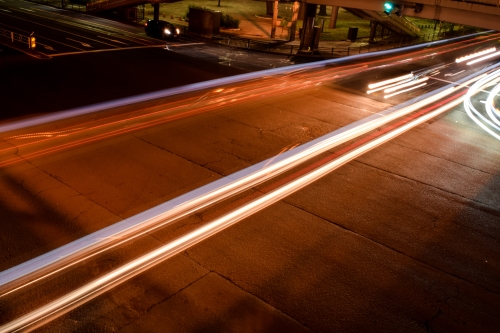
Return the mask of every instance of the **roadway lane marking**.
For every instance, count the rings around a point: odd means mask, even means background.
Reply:
[[[450,84],[454,84],[458,85],[458,84],[452,81],[442,79],[434,77],[429,78],[431,79],[444,82]]]
[[[62,56],[79,54],[90,53],[104,52],[113,51],[120,51],[133,49],[154,48],[159,48],[159,47],[163,48],[166,46],[162,44],[163,45],[153,45],[145,46],[125,47],[121,48],[109,49],[94,50],[78,52],[71,52],[55,54],[51,55],[51,57]]]
[[[91,40],[92,41],[114,47],[118,47],[118,46],[106,43],[102,41],[96,40],[77,34],[73,33],[47,25],[42,24],[37,22],[26,19],[12,15],[7,14],[3,14],[20,20],[21,20],[33,23],[34,24],[41,26],[58,31],[59,31],[78,37]],[[32,14],[32,15],[46,19],[48,18],[40,15],[34,14]],[[82,42],[76,41],[83,45]],[[86,47],[91,47],[90,45]]]
[[[128,31],[123,29],[112,26],[108,26],[97,22],[88,20],[84,20],[53,12],[40,9],[37,9],[38,13],[31,15],[59,22],[63,24],[79,27],[88,30],[92,30],[103,29],[107,30],[111,29],[115,32],[124,36],[120,38],[124,38],[129,40],[132,42],[143,44],[150,41],[144,39],[137,36],[137,33]],[[51,17],[44,16],[37,14],[41,12],[48,13],[54,16],[59,16],[65,19],[63,20],[55,19]],[[55,30],[64,31],[64,30],[54,28],[50,26],[46,26]],[[75,24],[76,21],[85,23],[83,25]],[[45,26],[41,24],[37,22],[32,22],[39,25]],[[112,46],[116,47],[117,46],[104,43],[106,45]],[[144,29],[139,29],[142,31]],[[102,43],[104,42],[96,41]]]
[[[127,45],[128,45],[128,44],[121,41],[115,40],[101,36],[97,36],[98,38],[102,38],[113,42],[122,44]]]
[[[454,76],[459,74],[465,71],[466,70],[464,70],[451,74],[449,73],[444,75],[445,77],[448,76]]]
[[[43,40],[47,40],[57,44],[60,44],[68,47],[72,49],[75,49],[80,51],[84,51],[83,49],[67,44],[45,37],[43,37],[39,35],[36,35],[37,39],[40,40],[40,38],[43,38]],[[19,29],[16,31],[20,31],[24,33],[29,35],[32,32],[28,31]],[[4,24],[1,24],[5,27],[11,28],[11,29],[15,30],[16,28],[12,26]],[[36,43],[43,45],[39,42]],[[13,15],[12,17],[14,17]]]
[[[67,39],[81,44],[82,46],[92,48],[92,46],[86,43],[76,40],[69,38],[65,38]]]
[[[48,50],[55,51],[53,47],[43,44],[39,43],[38,44],[43,46],[44,48]]]
[[[178,44],[180,43],[174,44],[168,44],[168,46],[173,47],[180,47],[196,45],[205,44],[207,43],[199,42],[195,42],[197,43],[192,43]]]
[[[35,12],[34,10],[29,9],[21,7],[18,8],[26,11]]]
[[[1,11],[10,12],[12,12],[10,10],[2,9],[0,8]]]

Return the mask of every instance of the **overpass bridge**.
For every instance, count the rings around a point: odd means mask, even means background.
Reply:
[[[379,12],[383,12],[384,3],[389,2],[396,4],[402,5],[402,15],[436,20],[494,30],[500,31],[500,0],[483,0],[467,1],[445,0],[419,0],[415,2],[408,1],[366,0],[302,0],[302,3],[314,5],[323,5],[334,6],[365,11]],[[416,4],[421,5],[420,11],[414,9]]]

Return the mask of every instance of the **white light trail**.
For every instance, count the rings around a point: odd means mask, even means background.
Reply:
[[[415,85],[428,80],[429,78],[427,77],[425,77],[423,78],[405,83],[394,87],[388,88],[384,90],[384,93],[388,93],[399,90],[399,89],[410,86]]]
[[[409,79],[413,77],[413,73],[409,74],[391,79],[386,80],[375,83],[369,84],[368,87],[369,89],[373,89],[382,86],[399,81],[406,80],[404,79]]]
[[[394,94],[385,95],[384,98],[387,99],[402,93],[410,91],[424,86],[428,83],[425,82],[421,84],[416,86],[393,93]]]
[[[500,76],[500,70],[497,70],[479,80],[470,87],[464,99],[464,105],[466,112],[471,119],[488,133],[500,141],[500,135],[496,132],[500,132],[500,123],[494,114],[499,112],[495,109],[493,100],[497,95],[500,90],[500,85],[495,86],[489,94],[485,104],[486,111],[490,118],[490,119],[487,118],[478,111],[473,105],[471,97],[476,94],[483,91],[485,87],[491,86],[492,82],[496,82]]]
[[[408,82],[412,80],[412,78],[408,78],[410,79],[406,79],[399,82],[388,85],[383,86],[373,89],[367,91],[367,92],[365,93],[370,94],[377,91],[383,90],[387,88],[397,86],[403,83],[404,83]]]
[[[484,60],[500,55],[500,51],[499,51],[480,58],[474,60],[467,63],[467,65],[471,65]]]
[[[485,105],[486,110],[491,119],[498,125],[500,125],[500,120],[498,119],[500,116],[500,111],[495,107],[494,100],[495,97],[499,96],[500,89],[500,85],[496,85],[489,94],[487,99]]]
[[[496,51],[496,48],[494,47],[482,51],[465,56],[461,57],[456,59],[455,62],[458,63],[471,59],[481,56],[485,54],[491,53]]]

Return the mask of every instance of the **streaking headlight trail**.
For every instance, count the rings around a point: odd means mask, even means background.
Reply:
[[[479,57],[489,53],[495,52],[496,50],[496,48],[494,47],[492,48],[491,48],[478,52],[468,55],[461,57],[456,59],[455,62],[458,63],[471,59]]]
[[[419,78],[412,73],[406,75],[374,83],[368,85],[369,90],[365,93],[370,94],[377,91],[384,90],[385,95],[384,98],[386,99],[396,95],[416,89],[425,86],[427,83],[428,77]]]
[[[372,89],[387,85],[395,82],[402,81],[407,79],[411,79],[413,76],[413,74],[411,73],[409,74],[391,79],[386,80],[375,83],[370,84],[369,83],[368,88]]]
[[[471,119],[487,132],[500,141],[500,128],[499,113],[494,104],[494,99],[500,91],[500,84],[497,84],[500,79],[500,70],[497,70],[479,80],[470,87],[464,98],[464,106],[467,113]],[[493,89],[489,93],[485,103],[485,110],[489,118],[484,115],[475,108],[472,102],[472,97],[477,94],[484,91],[483,89],[493,85],[495,85]]]
[[[423,78],[405,83],[394,87],[388,88],[383,91],[386,93],[388,93],[400,90],[400,89],[418,84],[428,80],[428,77],[425,77]]]
[[[468,62],[467,65],[471,65],[481,61],[489,59],[500,55],[500,51],[498,52],[492,53],[482,57]]]
[[[413,90],[424,86],[428,83],[424,82],[419,85],[415,86],[402,90],[399,91],[392,94],[386,95],[385,94],[384,98],[387,99],[396,95]]]

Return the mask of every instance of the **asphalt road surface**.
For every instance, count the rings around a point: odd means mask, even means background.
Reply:
[[[475,125],[460,106],[447,113],[362,156],[302,190],[73,311],[40,329],[49,332],[84,331],[233,332],[250,331],[337,332],[494,332],[499,325],[499,275],[498,142]],[[292,91],[278,91],[270,79],[251,82],[256,86],[266,83],[251,101],[229,104],[195,115],[52,154],[30,157],[2,169],[2,260],[0,265],[4,269],[195,188],[366,117],[426,91],[426,87],[386,101],[381,95],[365,95],[367,83],[403,74],[416,68],[433,68],[457,56],[445,55],[411,62],[403,58],[392,68],[381,67],[365,74],[363,64],[348,74],[335,68],[328,71],[330,80],[315,82],[312,74]],[[127,250],[150,250],[230,209],[217,206],[136,240]],[[79,281],[46,282],[35,297],[15,299],[18,304],[41,302],[55,293],[53,284],[62,289],[126,260],[121,248],[98,262],[77,268],[71,279]],[[119,96],[118,91],[142,92],[139,77],[134,86],[109,87],[109,96]],[[162,109],[181,100],[167,98],[144,105],[143,109]],[[159,48],[146,52],[149,57],[179,57]],[[263,185],[232,199],[232,203],[265,191]],[[29,134],[55,132],[64,125],[44,125]],[[192,73],[206,73],[207,79],[222,67],[201,66]],[[6,297],[0,304],[5,316],[11,315]],[[129,49],[124,57],[135,58],[144,51]],[[189,76],[177,76],[181,83],[189,83]],[[37,104],[30,104],[44,108],[45,102],[40,96]],[[17,140],[12,133],[3,144]],[[452,68],[442,76],[459,72]],[[341,146],[324,155],[336,154]],[[127,113],[127,107],[112,114]],[[213,99],[213,89],[205,93]],[[93,115],[78,120],[91,121]],[[113,70],[118,76],[120,65]],[[292,81],[280,86],[288,88]]]
[[[160,40],[149,38],[144,35],[138,35],[138,28],[83,14],[50,7],[40,4],[21,1],[4,0],[0,4],[0,15],[1,19],[0,28],[24,35],[35,35],[37,42],[37,50],[47,56],[60,56],[65,54],[104,50],[109,50],[136,47],[146,47],[163,44]]]

